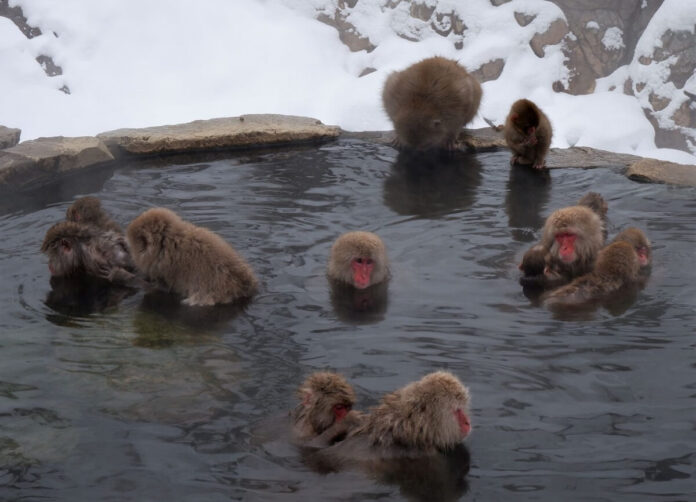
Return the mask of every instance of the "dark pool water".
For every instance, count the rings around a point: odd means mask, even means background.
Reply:
[[[285,413],[295,404],[294,389],[311,370],[330,368],[343,372],[356,386],[362,408],[373,404],[379,396],[441,367],[456,373],[472,389],[474,431],[467,442],[472,459],[464,500],[687,501],[696,498],[696,190],[630,182],[617,170],[554,170],[548,182],[522,169],[510,173],[507,153],[490,153],[411,165],[388,147],[346,140],[320,147],[186,162],[183,158],[125,166],[0,203],[0,331],[0,500],[395,500],[424,498],[404,480],[376,481],[359,471],[325,475],[314,473],[283,435]],[[46,259],[37,251],[47,227],[62,217],[71,201],[83,194],[96,194],[118,222],[127,223],[144,209],[161,205],[176,210],[186,219],[217,231],[247,257],[263,283],[260,295],[245,309],[186,310],[165,296],[106,294],[94,289],[48,297],[50,289]],[[550,211],[574,202],[589,189],[603,194],[610,206],[610,236],[629,224],[643,228],[655,244],[652,276],[633,304],[584,314],[581,318],[561,318],[534,304],[521,292],[516,265]],[[332,297],[324,275],[329,246],[340,233],[355,229],[375,231],[386,241],[393,267],[387,296],[360,313],[351,310],[351,299]]]

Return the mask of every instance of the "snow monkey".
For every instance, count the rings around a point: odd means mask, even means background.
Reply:
[[[618,242],[622,241],[631,244],[634,248],[638,256],[639,263],[642,270],[650,267],[652,262],[651,253],[651,244],[644,232],[635,227],[629,227],[621,232],[614,238],[612,242]]]
[[[455,61],[441,57],[431,57],[414,64],[400,72],[394,72],[387,78],[383,90],[382,97],[385,110],[394,125],[397,145],[412,150],[452,149],[458,134],[463,126],[472,120],[476,114],[481,100],[482,90],[479,82]]]
[[[136,268],[130,256],[126,242],[122,234],[112,231],[104,231],[99,228],[70,221],[65,221],[53,225],[47,232],[41,248],[42,252],[48,255],[50,274],[55,277],[74,277],[84,275],[106,280],[114,283],[133,286],[137,285]]]
[[[315,372],[308,377],[298,389],[297,394],[301,401],[292,413],[293,423],[293,439],[301,445],[316,448],[329,446],[345,438],[346,434],[360,423],[363,417],[362,413],[352,410],[356,398],[352,386],[339,374],[328,372]]]
[[[327,274],[330,280],[345,283],[353,286],[358,289],[364,289],[388,279],[389,271],[385,245],[375,233],[360,231],[344,233],[334,242],[330,254]]]
[[[510,161],[511,165],[518,164],[531,164],[534,169],[543,169],[545,165],[545,159],[550,147],[552,135],[551,125],[546,115],[531,101],[524,98],[514,102],[506,119],[504,130],[504,136],[507,144],[513,153]]]
[[[436,455],[455,449],[470,434],[471,424],[468,416],[469,390],[451,373],[439,371],[427,375],[421,379],[382,397],[380,404],[364,417],[361,424],[349,431],[345,439],[317,452],[325,464],[331,465],[334,470],[354,463],[422,457]]]
[[[176,213],[164,208],[148,209],[129,224],[125,234],[135,263],[139,270],[154,282],[184,297],[183,304],[191,306],[205,306],[232,302],[239,299],[251,297],[256,291],[258,283],[250,266],[230,245],[214,232],[182,220]]]
[[[640,268],[640,264],[638,254],[631,243],[624,241],[616,241],[599,252],[593,271],[575,279],[569,284],[550,292],[546,297],[544,302],[547,307],[573,307],[589,305],[606,300],[624,288],[637,285]]]
[[[92,196],[86,196],[77,200],[67,209],[66,216],[67,220],[87,225],[91,225],[99,228],[103,230],[110,230],[121,233],[122,229],[117,223],[110,219],[106,212],[102,209],[100,200]]]

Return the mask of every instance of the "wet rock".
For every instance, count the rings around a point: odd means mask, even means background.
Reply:
[[[236,117],[201,120],[183,124],[134,129],[121,129],[101,133],[97,137],[105,143],[115,156],[129,155],[146,156],[197,151],[221,150],[297,144],[318,143],[334,139],[339,136],[339,127],[323,125],[319,120],[310,118],[279,115],[266,115],[260,114]]]
[[[626,174],[630,179],[643,182],[664,183],[687,186],[696,186],[696,165],[686,165],[651,159],[641,159],[631,164]]]
[[[23,142],[13,147],[0,152],[0,188],[21,188],[48,183],[59,176],[97,166],[115,160],[104,143],[96,138],[90,137],[49,137]]]
[[[10,128],[0,125],[0,149],[10,148],[18,144],[20,140],[21,130],[16,128]]]

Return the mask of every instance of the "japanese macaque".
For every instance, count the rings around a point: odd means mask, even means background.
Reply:
[[[599,194],[595,192],[588,192],[578,201],[578,205],[585,206],[593,210],[600,218],[604,224],[606,224],[608,209],[608,205],[603,197]]]
[[[146,211],[131,222],[126,231],[126,237],[135,263],[139,270],[151,280],[168,290],[184,297],[182,303],[191,306],[206,306],[232,302],[239,299],[251,297],[256,291],[258,283],[250,266],[227,242],[210,230],[196,226],[183,220],[174,212],[164,208],[155,208]]]
[[[397,145],[415,150],[452,149],[458,134],[463,126],[472,120],[477,113],[482,94],[480,83],[455,61],[441,57],[432,57],[416,63],[402,71],[392,73],[386,80],[382,95],[384,107],[394,125]]]
[[[625,288],[637,285],[640,267],[639,258],[632,244],[624,241],[619,241],[611,244],[599,252],[593,271],[575,279],[569,284],[550,292],[546,297],[544,302],[549,308],[583,306],[603,301]]]
[[[102,208],[100,200],[92,196],[86,196],[77,200],[67,209],[66,216],[66,220],[87,225],[92,225],[104,230],[109,230],[121,233],[123,228],[111,219]]]
[[[329,446],[345,438],[349,430],[358,426],[363,418],[363,414],[357,411],[352,410],[356,397],[352,386],[340,375],[329,372],[316,372],[309,376],[299,388],[297,394],[301,401],[292,413],[293,421],[293,439],[302,446],[318,448]]]
[[[536,244],[524,254],[521,262],[517,268],[523,272],[524,276],[537,276],[543,274],[547,263],[547,256],[549,252],[547,248],[540,244]]]
[[[513,154],[510,161],[511,165],[518,164],[531,164],[534,169],[542,169],[546,166],[545,159],[550,147],[552,135],[551,125],[547,117],[532,101],[524,99],[514,102],[506,119],[504,134],[507,145],[512,150]]]
[[[629,227],[621,232],[614,238],[612,242],[627,242],[633,246],[637,254],[641,270],[644,270],[650,267],[652,262],[651,253],[651,245],[646,235],[639,229],[635,227]]]
[[[117,306],[126,298],[135,294],[138,289],[123,285],[111,283],[87,276],[64,276],[60,277],[54,276],[49,280],[51,288],[44,303],[54,311],[65,316],[76,317],[87,316],[96,312],[103,312]],[[55,313],[45,315],[49,321],[59,323],[65,321],[61,317],[56,318]]]
[[[73,222],[67,221],[55,224],[47,232],[41,248],[42,253],[47,254],[49,261],[48,265],[51,275],[55,277],[68,277],[84,275],[106,280],[118,284],[136,286],[138,280],[135,274],[136,270],[129,254],[127,245],[123,236],[119,233],[111,231],[103,231],[96,227]]]
[[[468,415],[469,391],[455,376],[447,372],[439,371],[427,375],[420,380],[384,396],[379,404],[363,419],[361,424],[349,431],[345,439],[319,452],[323,460],[334,470],[356,463],[408,457],[413,458],[435,455],[456,448],[470,433],[471,425]]]
[[[543,229],[541,245],[549,250],[547,265],[548,270],[563,278],[564,283],[591,271],[598,253],[604,243],[604,226],[599,216],[592,210],[585,206],[571,206],[556,211],[548,217]]]
[[[358,289],[364,289],[384,281],[388,278],[389,274],[388,262],[385,245],[379,237],[374,233],[362,231],[356,231],[343,234],[333,244],[330,254],[327,274],[330,280],[348,284]]]

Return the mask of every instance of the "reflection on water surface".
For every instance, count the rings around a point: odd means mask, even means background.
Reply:
[[[345,140],[316,149],[264,152],[230,158],[173,159],[119,168],[85,184],[0,206],[0,271],[4,285],[0,299],[2,338],[0,390],[0,491],[3,499],[94,500],[215,500],[426,499],[417,478],[390,476],[374,479],[353,471],[323,475],[312,471],[283,435],[285,413],[295,404],[294,389],[311,370],[330,368],[343,372],[357,387],[360,408],[368,408],[381,395],[440,367],[455,373],[472,388],[474,431],[467,443],[471,469],[463,484],[453,483],[447,497],[477,500],[686,500],[696,491],[696,400],[695,281],[696,207],[693,189],[633,183],[612,170],[555,170],[547,180],[526,171],[510,171],[507,152],[415,162],[384,146]],[[224,236],[251,262],[262,282],[261,293],[247,306],[206,310],[184,309],[169,297],[134,292],[50,289],[47,266],[38,249],[46,229],[62,216],[73,198],[89,193],[99,196],[117,221],[125,224],[147,207],[164,205]],[[609,203],[610,237],[630,224],[643,228],[654,243],[653,275],[633,303],[618,309],[601,308],[579,319],[560,319],[529,301],[518,284],[517,263],[550,211],[578,200],[589,189],[602,193]],[[393,272],[387,290],[362,295],[331,290],[324,275],[330,244],[340,233],[358,228],[378,233],[387,244]]]

